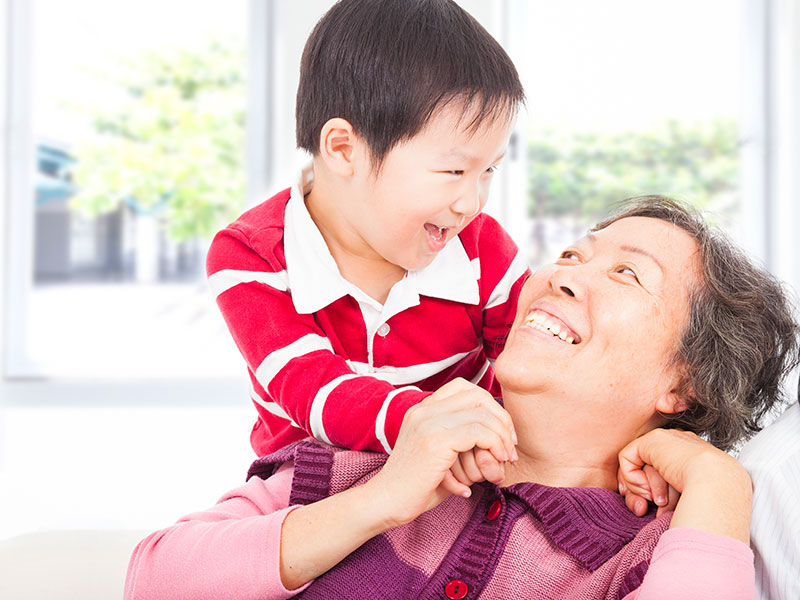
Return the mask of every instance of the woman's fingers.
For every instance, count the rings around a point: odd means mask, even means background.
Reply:
[[[452,472],[447,472],[442,480],[441,485],[448,493],[459,496],[468,497],[471,495],[471,490],[469,486],[460,482],[453,476]]]
[[[473,482],[467,474],[462,463],[461,457],[462,457],[464,453],[461,453],[450,468],[450,472],[457,482],[466,486],[470,486]]]

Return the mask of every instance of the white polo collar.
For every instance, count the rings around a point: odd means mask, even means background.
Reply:
[[[302,170],[293,187],[285,210],[284,245],[287,275],[295,309],[301,314],[312,314],[342,297],[349,294],[362,304],[367,304],[380,311],[386,312],[383,306],[356,286],[343,278],[321,234],[312,219],[305,205],[304,198],[313,185],[313,171],[310,165]],[[470,304],[478,304],[480,269],[477,258],[471,262],[460,240],[457,236],[447,244],[430,265],[418,271],[411,271],[393,287],[386,302],[386,307],[394,314],[417,304],[421,295]]]

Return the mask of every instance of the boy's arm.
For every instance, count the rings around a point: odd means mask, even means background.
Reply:
[[[514,320],[520,291],[530,272],[527,262],[507,232],[493,219],[487,215],[482,215],[477,242],[481,270],[480,289],[481,300],[483,307],[483,343],[488,358],[494,361],[502,350],[505,344],[509,329]]]
[[[430,394],[412,386],[396,387],[379,379],[354,373],[323,331],[317,324],[313,315],[297,313],[292,302],[285,270],[278,264],[276,269],[251,248],[245,234],[229,229],[218,234],[210,248],[207,262],[210,283],[220,309],[236,344],[257,381],[270,397],[257,399],[267,410],[288,419],[296,426],[325,442],[358,450],[389,452],[393,446],[406,410]]]

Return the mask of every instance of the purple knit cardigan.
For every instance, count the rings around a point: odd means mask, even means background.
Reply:
[[[619,599],[640,586],[659,536],[668,529],[671,513],[657,518],[652,512],[641,519],[629,512],[619,494],[600,488],[555,488],[524,482],[503,488],[488,483],[476,484],[469,499],[453,496],[408,524],[375,536],[318,579],[298,596],[304,599],[383,600],[434,599]],[[293,461],[295,467],[289,504],[307,504],[369,480],[385,462],[386,455],[338,449],[310,439],[298,442],[254,462],[247,475],[267,478],[284,462]]]

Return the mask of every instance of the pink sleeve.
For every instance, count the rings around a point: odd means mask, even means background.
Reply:
[[[173,526],[150,535],[137,546],[130,561],[126,581],[124,599],[131,600],[214,599],[262,600],[290,598],[305,588],[289,591],[282,586],[279,569],[281,528],[286,515],[296,507],[287,507],[293,472],[291,467],[284,466],[271,478],[264,480],[254,477],[246,484],[228,493],[211,509],[186,516]]]
[[[673,528],[662,535],[654,551],[649,568],[642,584],[638,589],[625,596],[624,600],[671,600],[680,599],[703,600],[756,600],[753,553],[746,544],[733,539],[690,528]]]

